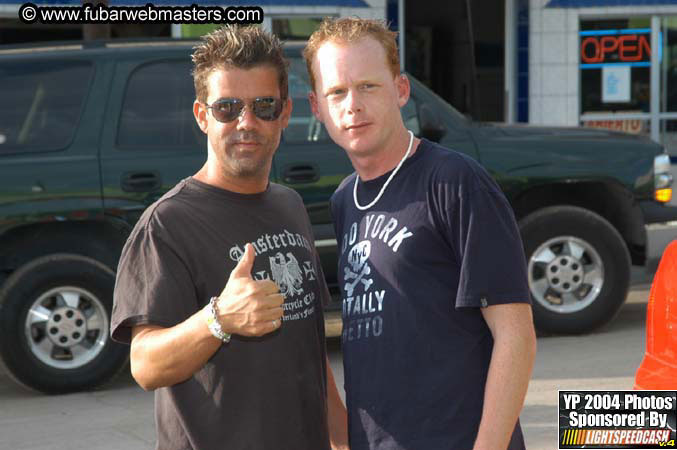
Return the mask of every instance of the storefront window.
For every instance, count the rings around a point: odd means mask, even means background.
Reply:
[[[661,67],[660,112],[661,119],[660,124],[660,138],[662,143],[670,154],[677,156],[677,17],[673,16],[661,17],[662,50]]]
[[[663,56],[661,65],[662,75],[661,104],[661,112],[677,112],[677,17],[672,17],[666,17],[662,18],[662,24],[664,40]]]
[[[606,20],[582,20],[580,26],[580,60],[579,58],[582,125],[590,127],[607,128],[635,134],[649,134],[650,128],[651,75],[651,20],[647,17]]]
[[[670,155],[677,156],[677,16],[654,16],[633,18],[605,20],[581,20],[580,25],[579,54],[581,124],[588,127],[606,128],[630,133],[647,135],[664,146]]]
[[[673,120],[661,120],[660,128],[661,130],[661,142],[665,147],[671,156],[677,156],[677,120],[671,119]]]

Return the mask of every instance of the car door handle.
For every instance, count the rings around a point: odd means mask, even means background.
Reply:
[[[149,192],[158,189],[161,185],[161,178],[159,174],[154,172],[135,172],[131,173],[122,174],[121,184],[122,190],[126,192]]]
[[[282,179],[284,183],[288,184],[309,183],[319,180],[319,176],[318,171],[314,165],[310,164],[298,164],[300,165],[289,166],[284,170]]]

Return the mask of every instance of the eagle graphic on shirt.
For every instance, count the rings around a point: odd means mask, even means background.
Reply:
[[[269,257],[272,276],[274,280],[278,285],[281,293],[285,296],[294,296],[303,293],[302,285],[303,281],[302,271],[297,260],[291,252],[287,252],[286,257],[280,251],[273,256]]]

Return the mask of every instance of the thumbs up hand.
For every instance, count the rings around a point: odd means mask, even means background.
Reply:
[[[284,298],[276,284],[269,280],[258,281],[253,279],[251,273],[254,264],[255,256],[254,247],[250,244],[246,244],[244,254],[230,274],[228,281],[220,296],[217,304],[218,318],[224,332],[246,336],[260,336],[270,333],[281,326],[283,311],[282,306]]]

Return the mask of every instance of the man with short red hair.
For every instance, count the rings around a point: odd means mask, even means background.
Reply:
[[[395,35],[379,22],[354,18],[326,19],[310,39],[304,53],[312,81],[311,104],[315,116],[325,125],[332,139],[344,149],[357,172],[342,182],[332,198],[332,211],[339,248],[339,279],[343,281],[343,349],[351,449],[490,450],[525,448],[518,420],[534,361],[535,341],[524,253],[512,210],[496,183],[475,160],[427,140],[415,138],[405,127],[399,110],[408,102],[410,90],[408,78],[400,73]]]

